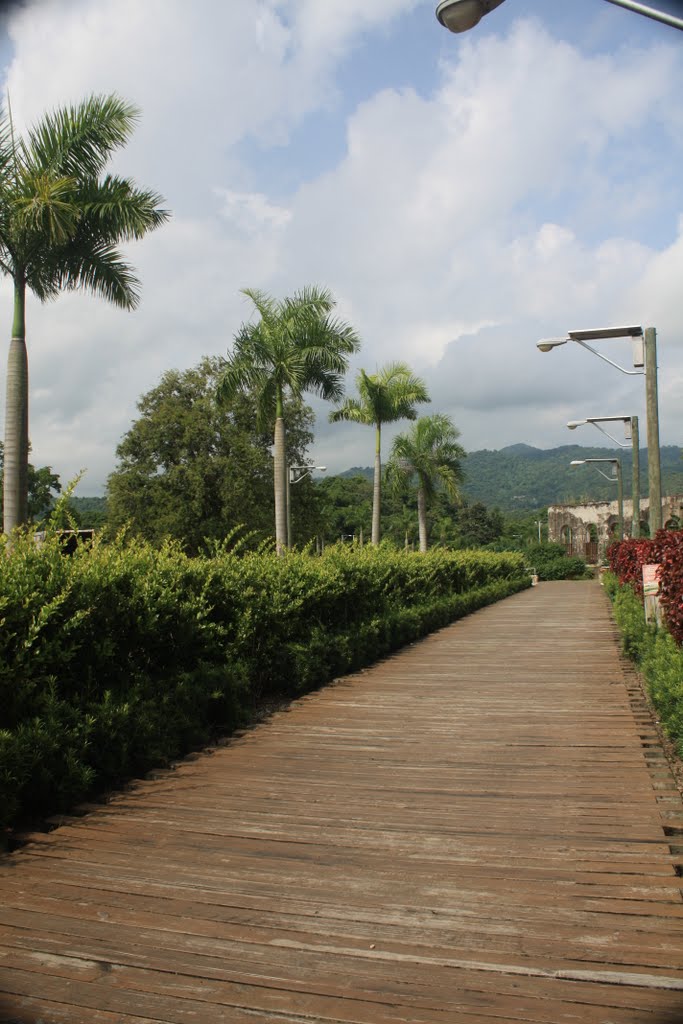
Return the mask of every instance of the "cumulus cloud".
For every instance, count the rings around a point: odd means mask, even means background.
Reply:
[[[683,194],[675,169],[680,166],[683,59],[673,45],[633,45],[617,54],[582,52],[534,21],[517,21],[506,35],[479,33],[454,45],[452,57],[430,70],[433,86],[384,88],[345,113],[337,93],[339,68],[352,62],[355,47],[417,8],[417,0],[350,0],[330,20],[314,0],[200,0],[192,6],[171,0],[49,0],[16,10],[9,24],[15,55],[6,75],[18,119],[29,122],[43,111],[48,68],[51,104],[77,99],[92,91],[119,91],[142,106],[143,117],[134,140],[116,160],[119,168],[165,193],[174,213],[173,222],[129,251],[144,283],[142,309],[129,316],[84,296],[67,295],[48,307],[29,307],[33,393],[32,436],[36,461],[52,463],[65,477],[85,464],[91,471],[80,492],[95,492],[113,466],[115,445],[135,414],[135,401],[170,366],[191,366],[205,353],[224,353],[238,325],[252,312],[238,290],[247,285],[282,294],[313,281],[330,286],[365,342],[356,365],[372,369],[391,359],[404,358],[428,379],[435,409],[452,414],[469,449],[523,441],[548,445],[565,441],[562,424],[572,416],[640,409],[642,381],[620,376],[579,350],[540,357],[534,341],[576,327],[619,322],[656,322],[668,379],[662,382],[663,431],[670,441],[682,434],[672,387],[681,380],[683,316],[677,294],[683,263]],[[289,187],[263,188],[262,167],[297,146],[297,166],[316,150],[320,117],[339,140],[341,157]],[[364,431],[327,423],[327,410],[320,405],[315,457],[335,470],[371,461]]]

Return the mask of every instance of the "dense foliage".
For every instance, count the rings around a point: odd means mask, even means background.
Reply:
[[[659,564],[660,600],[668,630],[678,644],[683,644],[683,531],[660,530],[653,539],[628,539],[612,545],[607,552],[610,568],[621,584],[629,585],[637,595],[642,595],[642,566],[648,564]]]
[[[462,489],[465,497],[471,502],[479,501],[490,507],[497,507],[506,512],[533,510],[555,504],[616,499],[616,488],[588,466],[570,471],[569,464],[572,459],[619,456],[622,460],[625,498],[630,496],[631,476],[631,449],[612,450],[602,447],[570,445],[544,450],[520,444],[497,451],[468,451],[465,478]],[[661,451],[663,494],[683,493],[683,467],[680,448],[676,446],[662,446]],[[641,494],[648,494],[647,451],[640,452]]]
[[[522,558],[515,554],[433,552],[422,557],[382,548],[335,546],[319,558],[216,550],[212,556],[189,558],[172,542],[155,549],[142,540],[81,546],[72,557],[64,557],[56,537],[39,547],[28,537],[18,539],[11,553],[1,550],[0,610],[0,822],[7,824],[22,816],[63,809],[86,796],[179,755],[243,719],[259,694],[295,695],[367,663],[468,612],[529,585]]]
[[[679,756],[683,757],[683,650],[670,633],[646,624],[642,599],[636,593],[631,584],[622,584],[614,573],[606,573],[605,586],[613,602],[615,620],[620,628],[623,652],[638,664],[659,717],[667,733],[677,746]]]
[[[169,538],[179,541],[190,554],[199,551],[206,539],[218,540],[229,534],[236,526],[244,524],[259,541],[273,535],[272,437],[258,424],[256,401],[247,394],[239,393],[220,408],[215,401],[216,383],[222,370],[222,360],[205,358],[198,366],[185,371],[171,370],[164,374],[158,386],[142,396],[138,403],[139,416],[116,450],[120,462],[108,480],[108,515],[113,530],[129,523],[133,533],[159,545]],[[311,411],[295,402],[286,406],[289,425],[287,459],[296,464],[305,460],[306,447],[311,441]],[[293,521],[304,542],[317,532],[316,504],[312,483],[306,479],[292,489]]]
[[[568,556],[563,546],[555,543],[535,544],[525,550],[525,556],[528,560],[528,564],[535,568],[540,581],[546,581],[585,578],[587,573],[586,563],[583,559],[573,556]]]

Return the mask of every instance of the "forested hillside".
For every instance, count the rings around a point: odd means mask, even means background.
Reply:
[[[605,448],[569,445],[547,450],[538,449],[524,444],[516,444],[500,450],[471,451],[464,462],[465,480],[462,492],[469,502],[478,502],[507,511],[533,510],[552,504],[616,498],[616,486],[602,478],[594,466],[569,467],[573,459],[622,457],[625,496],[630,496],[631,476],[631,449],[610,450]],[[680,447],[664,446],[661,450],[663,493],[683,493],[683,464]],[[647,494],[647,452],[641,450],[641,493]],[[341,476],[372,475],[371,468],[355,468],[345,471]]]

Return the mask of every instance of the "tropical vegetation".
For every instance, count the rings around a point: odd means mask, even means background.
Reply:
[[[0,115],[0,271],[13,279],[14,310],[7,376],[3,515],[5,534],[28,521],[29,399],[25,315],[27,289],[43,301],[55,298],[62,290],[85,289],[128,311],[138,305],[138,281],[117,246],[122,242],[141,238],[169,218],[158,193],[140,189],[129,179],[103,173],[111,156],[128,141],[139,114],[135,107],[116,96],[92,96],[76,106],[64,107],[44,116],[24,137],[16,137],[10,114]]]
[[[427,512],[428,501],[433,500],[439,487],[455,502],[459,496],[459,486],[463,477],[461,461],[467,454],[458,442],[459,432],[447,416],[438,414],[428,417],[421,417],[408,432],[399,435],[394,439],[386,476],[396,490],[414,477],[417,484],[417,503],[420,552],[425,553],[428,547]]]
[[[613,602],[614,617],[621,633],[622,649],[638,666],[659,719],[664,729],[676,747],[679,756],[683,757],[683,609],[683,532],[660,531],[653,541],[624,540],[610,549],[611,570],[604,575],[605,587]],[[653,623],[647,624],[644,610],[642,588],[642,564],[657,564],[661,566],[660,572],[665,628],[659,628]],[[658,560],[643,562],[642,558]]]
[[[259,428],[274,430],[274,458],[273,462],[276,551],[281,555],[287,546],[287,475],[285,401],[288,396],[299,403],[306,391],[327,400],[339,402],[344,395],[344,375],[348,367],[349,356],[359,349],[360,343],[353,327],[333,315],[335,302],[329,290],[311,286],[279,301],[259,290],[244,288],[243,293],[251,300],[258,315],[258,321],[243,324],[236,336],[232,351],[223,370],[217,391],[219,402],[228,403],[239,392],[247,392],[256,397]]]
[[[187,553],[196,554],[209,542],[223,539],[238,526],[247,526],[255,545],[272,536],[273,497],[271,437],[258,423],[256,394],[240,390],[218,405],[214,395],[223,370],[223,361],[216,357],[204,359],[196,366],[184,371],[168,370],[157,385],[138,400],[138,416],[117,448],[118,464],[108,480],[108,522],[111,531],[127,525],[132,533],[159,546],[168,538],[178,541]],[[285,459],[290,463],[301,464],[312,439],[310,409],[288,398],[283,406],[288,425]],[[296,507],[293,521],[303,543],[318,532],[316,493],[310,480],[303,480],[294,491]]]
[[[210,554],[189,557],[170,541],[157,548],[140,539],[79,546],[70,559],[64,556],[56,533],[38,547],[28,535],[18,535],[10,558],[0,549],[4,567],[0,582],[0,824],[7,825],[27,816],[64,810],[84,798],[178,756],[245,721],[259,697],[291,697],[363,665],[470,611],[529,586],[522,555],[511,553],[433,551],[421,556],[384,548],[337,545],[317,559],[298,552],[281,557],[217,544]]]
[[[383,425],[404,419],[413,420],[417,418],[416,405],[430,401],[424,381],[413,374],[406,363],[394,362],[383,367],[373,375],[361,369],[355,380],[359,398],[350,398],[329,416],[332,422],[349,421],[375,427],[375,447],[371,542],[378,545],[380,541],[381,491],[382,470],[381,459],[381,434]]]

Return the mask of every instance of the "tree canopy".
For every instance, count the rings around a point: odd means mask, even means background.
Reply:
[[[239,391],[219,406],[214,395],[225,364],[219,358],[205,358],[194,369],[167,371],[156,387],[142,396],[138,403],[139,416],[117,448],[119,464],[108,480],[109,523],[115,528],[129,522],[134,532],[158,544],[168,535],[180,541],[191,554],[200,550],[205,539],[222,540],[237,526],[244,525],[260,541],[272,535],[273,504],[271,438],[257,418],[258,397]],[[306,449],[311,440],[312,411],[291,400],[285,405],[290,425],[287,454],[291,462],[301,463],[306,457]],[[315,500],[305,501],[312,488],[310,481],[304,481],[294,489],[298,506],[294,520],[302,539],[307,540],[316,533]]]
[[[383,367],[374,374],[369,374],[362,368],[356,378],[358,398],[349,398],[329,416],[332,422],[349,421],[375,427],[375,458],[373,487],[372,544],[379,544],[381,533],[380,527],[381,515],[381,433],[383,425],[404,419],[413,420],[417,418],[416,405],[430,401],[426,386],[423,380],[415,376],[407,364],[400,362],[393,362]]]
[[[25,136],[17,139],[10,115],[0,113],[0,271],[13,280],[14,308],[6,387],[4,502],[4,529],[7,533],[27,520],[29,408],[25,310],[27,288],[42,301],[55,298],[62,290],[85,289],[128,311],[138,305],[138,280],[117,246],[122,242],[140,238],[169,218],[158,193],[140,189],[129,179],[103,173],[112,154],[128,141],[138,116],[137,108],[116,96],[92,96],[76,106],[64,107],[45,115]]]
[[[232,352],[225,365],[218,386],[219,401],[229,402],[239,393],[249,392],[255,399],[259,422],[262,428],[274,426],[274,459],[273,468],[276,546],[280,554],[287,545],[287,475],[290,462],[286,454],[286,400],[289,396],[297,406],[306,391],[327,400],[340,401],[344,393],[344,375],[348,367],[349,356],[359,348],[360,343],[352,327],[333,315],[335,301],[328,290],[311,286],[279,301],[260,290],[243,289],[253,303],[260,319],[243,325],[236,336]]]
[[[395,438],[392,447],[390,461],[387,468],[387,476],[395,488],[404,486],[407,481],[415,478],[417,483],[418,525],[421,551],[426,551],[428,546],[427,509],[429,503],[441,488],[454,502],[459,496],[459,486],[463,476],[461,461],[467,454],[457,440],[460,435],[458,430],[447,416],[440,414],[419,418],[411,429]]]

